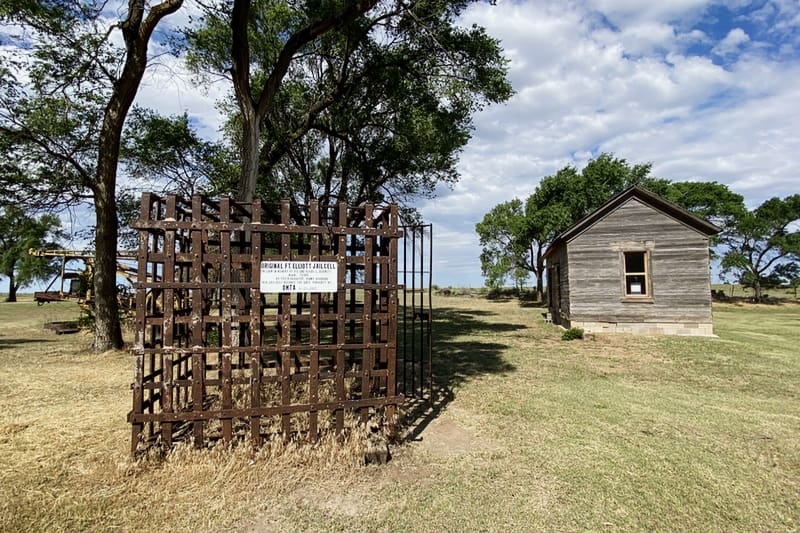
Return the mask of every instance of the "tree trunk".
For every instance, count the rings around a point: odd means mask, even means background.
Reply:
[[[8,295],[5,301],[10,303],[17,302],[17,298],[16,296],[18,288],[15,283],[15,277],[13,271],[13,265],[8,274],[6,274],[9,280],[9,290]]]
[[[754,303],[762,303],[762,289],[759,277],[755,276],[753,281],[754,299]]]
[[[322,35],[352,22],[375,6],[378,0],[366,0],[347,3],[345,8],[339,13],[331,13],[321,20],[312,22],[307,26],[298,30],[289,36],[278,54],[266,79],[258,95],[254,94],[251,87],[250,58],[250,47],[248,35],[250,16],[250,0],[234,0],[231,12],[231,28],[232,32],[231,55],[232,62],[231,73],[235,97],[243,118],[242,159],[237,200],[250,202],[254,198],[258,175],[259,145],[260,124],[270,111],[280,87],[296,54],[307,44]]]
[[[536,271],[536,279],[537,283],[536,288],[536,298],[539,302],[543,301],[544,293],[544,273],[541,269]]]
[[[116,288],[117,234],[118,225],[115,195],[118,159],[123,125],[137,92],[147,65],[147,48],[153,31],[162,18],[176,11],[182,4],[183,0],[167,0],[151,6],[149,14],[144,18],[145,0],[128,0],[128,18],[120,24],[126,47],[125,63],[105,111],[100,135],[97,171],[93,192],[96,212],[96,243],[94,280],[95,300],[95,351],[102,351],[123,346]]]
[[[95,350],[100,352],[110,349],[117,349],[123,347],[116,287],[117,231],[118,225],[115,192],[121,133],[123,125],[132,97],[126,99],[125,92],[115,91],[105,113],[103,126],[100,133],[100,146],[94,196],[96,217],[95,260],[93,277],[95,308]],[[130,88],[127,84],[121,88]]]
[[[540,244],[537,249],[537,256],[536,260],[537,266],[536,270],[537,286],[536,290],[537,292],[537,301],[542,302],[544,299],[544,282],[543,284],[545,270],[544,265],[544,257],[542,251],[542,245]]]
[[[119,315],[116,285],[117,223],[117,216],[113,189],[95,193],[95,205],[97,218],[96,233],[96,258],[94,268],[95,313],[95,340],[94,347],[96,351],[102,351],[121,348],[123,344]],[[116,177],[116,167],[114,167],[114,181]]]
[[[252,202],[254,197],[257,183],[259,164],[260,122],[255,113],[255,110],[250,106],[240,104],[240,110],[242,114],[243,127],[240,151],[241,165],[240,178],[237,199],[242,202]]]
[[[126,78],[124,72],[121,81],[127,82],[118,85],[106,109],[100,136],[98,164],[94,190],[94,197],[96,220],[94,279],[95,319],[95,336],[94,349],[99,352],[121,348],[123,344],[120,323],[116,285],[117,232],[118,224],[115,193],[121,134],[125,118],[136,91],[141,75],[133,79]]]

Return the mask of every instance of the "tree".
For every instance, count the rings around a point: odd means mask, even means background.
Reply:
[[[630,165],[626,160],[604,152],[590,162],[579,172],[573,166],[566,166],[553,175],[543,177],[534,191],[525,201],[524,208],[519,200],[501,204],[492,209],[476,227],[483,250],[481,257],[482,269],[488,285],[502,284],[515,268],[524,268],[537,277],[537,291],[541,297],[543,291],[544,255],[548,246],[558,234],[599,207],[615,195],[634,185],[643,187],[702,217],[710,220],[723,228],[723,236],[732,230],[733,222],[744,210],[743,196],[731,192],[726,186],[715,182],[675,182],[650,176],[651,163]]]
[[[782,199],[775,197],[766,201],[759,207],[751,211],[746,210],[735,219],[733,229],[720,240],[726,249],[722,259],[723,273],[732,274],[740,281],[753,287],[755,303],[763,301],[762,289],[773,281],[781,279],[781,275],[793,270],[792,265],[800,261],[800,231],[797,226],[800,221],[800,193]]]
[[[534,271],[535,267],[531,259],[536,255],[531,242],[527,237],[527,222],[522,203],[518,198],[511,201],[499,204],[486,214],[481,222],[476,225],[476,230],[479,236],[482,248],[481,259],[482,273],[486,280],[487,287],[497,288],[502,286],[509,275],[518,268]]]
[[[455,155],[468,140],[472,114],[487,102],[503,101],[511,95],[499,43],[487,36],[482,28],[460,28],[453,22],[467,3],[382,1],[355,17],[353,12],[339,19],[335,29],[304,45],[284,74],[284,82],[271,97],[273,104],[263,109],[257,161],[257,181],[253,181],[252,169],[243,168],[238,190],[241,199],[252,193],[241,188],[253,186],[262,198],[292,197],[302,204],[318,198],[323,206],[338,201],[402,201],[418,194],[432,194],[438,184],[456,181]],[[229,134],[245,153],[253,152],[247,146],[253,133],[240,88],[243,84],[220,42],[230,42],[234,50],[245,45],[231,35],[231,25],[218,13],[207,14],[204,27],[188,34],[190,62],[198,71],[221,77],[230,71],[237,103]],[[254,2],[251,12],[249,47],[253,93],[274,76],[289,33],[275,33],[281,17],[304,22],[321,18],[307,9],[300,14],[280,3]]]
[[[195,194],[214,194],[216,187],[229,181],[236,172],[230,151],[220,144],[202,139],[191,125],[187,114],[166,117],[147,109],[134,107],[126,124],[124,139],[121,149],[121,160],[128,174],[138,185],[140,189],[165,193],[172,193],[190,197]]]
[[[0,20],[24,29],[24,51],[16,66],[11,60],[1,67],[8,74],[0,101],[0,144],[4,145],[10,161],[3,170],[0,181],[8,193],[31,205],[67,205],[91,199],[96,215],[96,256],[94,286],[96,298],[95,349],[99,351],[123,346],[118,314],[116,284],[117,223],[116,200],[117,171],[123,125],[137,92],[148,62],[148,46],[157,24],[181,7],[183,0],[168,0],[152,3],[141,0],[128,0],[122,20],[108,25],[103,2],[33,0],[11,2],[0,11]],[[12,77],[18,63],[25,63],[30,73],[30,83],[20,84]],[[115,34],[120,36],[121,47],[116,45]]]
[[[795,299],[799,298],[798,297],[798,289],[800,289],[800,263],[793,263],[792,266],[794,267],[792,272],[787,276],[789,286],[793,291]]]
[[[483,250],[481,256],[482,272],[489,286],[501,285],[516,269],[524,269],[534,274],[537,281],[537,298],[542,299],[544,284],[544,255],[548,246],[557,235],[601,205],[611,197],[632,185],[650,183],[661,186],[663,182],[649,177],[651,165],[647,164],[629,165],[625,159],[615,158],[612,154],[601,154],[579,172],[573,166],[566,166],[553,175],[542,178],[536,189],[527,199],[524,205],[517,199],[499,205],[492,209],[476,227]]]
[[[266,0],[234,0],[230,12],[218,5],[210,6],[206,12],[207,31],[189,32],[189,39],[202,46],[193,59],[194,64],[229,74],[238,108],[241,133],[239,141],[241,166],[238,187],[238,198],[243,201],[251,201],[256,191],[262,127],[266,116],[272,109],[284,79],[296,55],[307,52],[306,48],[326,33],[348,24],[374,7],[378,0],[305,2],[291,3]]]
[[[17,292],[20,288],[28,286],[36,280],[45,279],[53,275],[56,269],[51,258],[29,256],[28,250],[32,248],[51,248],[56,246],[56,240],[62,237],[60,229],[60,221],[56,216],[45,214],[38,218],[29,216],[16,206],[0,207],[0,277],[6,277],[9,281],[9,290],[6,302],[17,302]]]
[[[649,175],[653,164],[647,163],[631,165],[623,158],[618,158],[609,153],[603,153],[589,162],[580,173],[577,180],[573,180],[568,183],[562,201],[570,208],[572,219],[569,225],[586,216],[614,196],[635,185],[642,186],[655,192],[665,184],[664,180],[655,179]]]
[[[736,282],[743,287],[748,289],[755,290],[757,284],[761,290],[775,289],[787,286],[795,289],[795,295],[796,297],[797,282],[800,277],[800,263],[795,262],[789,263],[782,263],[776,266],[769,274],[765,275],[758,279],[748,270],[740,272],[736,272],[734,277]],[[762,301],[766,299],[766,295],[763,295]]]
[[[678,182],[670,183],[656,192],[668,200],[686,209],[696,215],[718,226],[722,230],[719,235],[711,237],[710,242],[713,251],[723,237],[734,231],[736,222],[746,211],[743,196],[732,192],[726,185],[711,181],[713,182]]]

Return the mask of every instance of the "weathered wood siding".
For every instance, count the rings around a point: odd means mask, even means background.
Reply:
[[[558,268],[559,276],[559,280],[548,278],[548,286],[550,283],[559,284],[560,296],[559,301],[556,301],[551,297],[548,304],[550,314],[554,323],[569,327],[570,305],[569,261],[566,246],[561,246],[548,260],[548,268],[551,266]],[[548,289],[548,294],[552,294],[549,288]]]
[[[708,237],[636,199],[632,198],[567,244],[568,270],[562,266],[562,274],[569,277],[570,317],[572,322],[588,322],[635,323],[641,322],[664,323],[672,322],[710,324],[711,320]],[[652,300],[647,301],[631,301],[624,296],[622,250],[638,248],[648,251],[650,262],[650,283]]]

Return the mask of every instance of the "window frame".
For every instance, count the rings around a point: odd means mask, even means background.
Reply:
[[[642,248],[635,249],[628,249],[620,251],[621,269],[621,278],[623,301],[632,302],[653,302],[652,292],[651,257],[650,250]],[[644,272],[627,272],[627,258],[628,254],[643,254],[642,260]],[[644,278],[643,283],[644,294],[636,294],[628,292],[628,276],[641,276]]]

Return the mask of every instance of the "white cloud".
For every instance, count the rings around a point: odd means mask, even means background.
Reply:
[[[742,20],[717,42],[706,32],[692,26],[708,11],[709,2],[694,0],[648,4],[635,1],[598,0],[593,2],[562,4],[532,2],[497,5],[475,4],[464,21],[485,26],[489,34],[501,39],[511,61],[510,76],[517,94],[505,105],[489,108],[476,117],[475,136],[460,160],[461,183],[421,206],[424,215],[435,224],[436,241],[434,283],[480,285],[479,248],[473,227],[495,204],[532,193],[540,178],[568,164],[580,167],[600,151],[609,151],[634,163],[652,161],[654,175],[675,180],[717,180],[744,195],[751,207],[772,196],[784,196],[800,191],[800,138],[795,131],[800,119],[800,61],[796,49],[783,52],[795,55],[778,64],[765,53],[732,54],[760,44],[742,29]],[[687,53],[697,43],[727,56],[724,66],[715,62],[713,57]]]
[[[700,16],[711,2],[707,0],[672,0],[668,2],[643,2],[639,0],[587,0],[586,8],[594,10],[603,14],[605,18],[617,27],[626,27],[633,24],[649,21],[669,21],[679,17],[685,21],[693,20]]]
[[[674,27],[668,24],[653,22],[646,22],[635,26],[627,27],[620,33],[620,38],[626,53],[638,55],[659,50],[660,49],[668,50],[673,48],[677,42],[675,41],[676,33]]]
[[[722,56],[733,54],[739,51],[742,46],[750,41],[750,37],[745,31],[740,28],[735,28],[730,30],[726,37],[713,48],[712,53]]]
[[[215,102],[222,98],[228,93],[230,88],[227,82],[208,83],[202,87],[195,86],[192,82],[192,76],[181,59],[168,55],[162,55],[148,69],[136,97],[136,105],[156,109],[164,115],[176,115],[186,113],[197,122],[200,134],[208,138],[217,138],[223,118],[215,107]]]
[[[478,240],[473,228],[495,204],[531,194],[541,178],[567,165],[582,166],[599,151],[610,151],[632,163],[652,161],[654,175],[675,180],[717,180],[745,196],[751,207],[772,196],[784,196],[800,191],[800,135],[796,132],[800,119],[800,4],[795,0],[769,0],[746,16],[737,18],[720,32],[721,20],[711,20],[709,13],[721,6],[732,11],[749,5],[751,0],[730,0],[715,6],[711,0],[680,0],[648,3],[637,0],[575,0],[566,4],[533,0],[524,2],[474,3],[467,9],[463,23],[484,25],[490,35],[501,39],[510,63],[509,76],[517,93],[508,103],[487,108],[476,117],[474,136],[458,162],[462,180],[451,189],[441,188],[438,198],[419,203],[424,216],[434,224],[434,284],[481,286]],[[225,82],[198,89],[190,83],[190,75],[178,59],[162,55],[157,68],[148,70],[136,103],[170,114],[186,112],[201,125],[202,134],[215,137],[221,120],[213,104],[230,90]],[[168,20],[172,27],[185,25],[198,6],[191,4]],[[707,56],[698,55],[697,50],[714,50]]]

